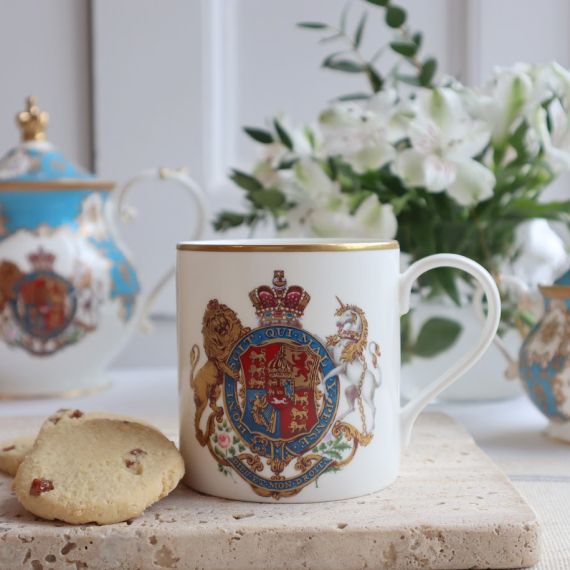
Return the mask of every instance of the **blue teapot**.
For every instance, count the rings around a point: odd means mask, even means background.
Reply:
[[[544,316],[530,332],[521,347],[519,361],[519,372],[525,388],[534,404],[550,420],[545,434],[559,440],[570,442],[570,270],[549,286],[538,287],[544,299]]]
[[[16,116],[23,141],[0,160],[0,398],[72,395],[98,389],[105,384],[104,369],[121,349],[136,326],[144,321],[153,300],[172,274],[172,268],[147,295],[142,292],[135,266],[117,231],[119,220],[126,221],[128,210],[123,203],[132,186],[144,178],[171,179],[179,183],[191,194],[199,213],[194,239],[202,232],[206,211],[203,195],[195,183],[181,171],[159,169],[144,171],[115,192],[113,182],[98,179],[72,163],[45,138],[48,114],[40,110],[33,98],[28,98],[26,110]]]

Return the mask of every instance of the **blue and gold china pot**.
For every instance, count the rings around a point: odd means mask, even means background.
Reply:
[[[83,392],[101,387],[105,382],[103,373],[108,364],[124,345],[135,326],[145,316],[149,303],[167,279],[162,279],[148,297],[144,295],[131,257],[119,238],[116,227],[125,194],[135,182],[144,177],[174,179],[190,191],[200,211],[199,223],[194,234],[200,234],[205,216],[204,200],[195,183],[180,171],[161,169],[145,171],[133,179],[119,192],[113,192],[114,183],[101,180],[71,162],[45,138],[48,115],[39,109],[33,98],[27,98],[27,110],[17,115],[17,121],[22,133],[22,142],[0,160],[0,397],[29,397]]]
[[[519,362],[520,377],[532,401],[550,421],[546,434],[557,439],[570,442],[570,270],[549,286],[543,286],[539,288],[544,300],[545,309],[543,317],[531,331],[521,347]]]

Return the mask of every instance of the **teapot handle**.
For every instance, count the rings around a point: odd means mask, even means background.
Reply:
[[[148,179],[164,181],[171,180],[184,187],[197,206],[198,212],[196,224],[191,235],[188,239],[195,240],[203,234],[208,213],[207,207],[203,192],[197,183],[182,169],[161,168],[144,170],[127,181],[117,193],[116,200],[116,206],[119,218],[124,223],[130,223],[135,217],[137,211],[125,204],[128,195],[134,186],[143,180]],[[139,322],[139,329],[146,333],[152,331],[152,326],[148,318],[151,310],[159,294],[175,273],[175,265],[173,264],[151,289],[145,299]]]
[[[519,299],[519,304],[532,305],[532,299],[530,290],[526,283],[519,278],[508,274],[500,274],[496,279],[499,286],[504,286],[513,290]],[[509,380],[517,379],[518,375],[518,357],[511,354],[511,353],[505,342],[504,342],[497,333],[492,341],[505,358],[508,364],[505,373],[505,378]],[[481,286],[477,283],[473,296],[473,307],[478,318],[483,323],[485,319],[485,314],[482,301],[484,296]]]

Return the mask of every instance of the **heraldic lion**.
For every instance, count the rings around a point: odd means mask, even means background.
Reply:
[[[3,261],[0,265],[0,311],[2,311],[9,301],[14,298],[15,294],[13,288],[15,284],[24,274],[18,267],[16,264],[8,261]]]
[[[234,376],[234,372],[227,366],[226,361],[234,344],[244,335],[248,333],[250,329],[242,326],[241,322],[236,313],[227,306],[214,299],[209,301],[203,317],[202,326],[203,344],[208,361],[194,375],[200,356],[199,346],[195,345],[191,348],[190,359],[191,366],[190,377],[190,385],[193,390],[196,409],[195,414],[195,428],[197,439],[202,446],[206,445],[208,436],[200,429],[200,422],[204,411],[209,403],[214,411],[219,411],[216,402],[219,396],[224,373]]]

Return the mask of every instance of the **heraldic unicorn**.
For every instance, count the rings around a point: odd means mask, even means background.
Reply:
[[[359,446],[367,446],[373,439],[376,415],[374,396],[381,383],[379,366],[380,348],[376,342],[368,342],[368,324],[364,311],[355,305],[345,304],[337,298],[340,305],[336,312],[338,332],[322,342],[319,337],[302,328],[301,320],[311,299],[310,294],[298,285],[288,286],[284,270],[275,270],[271,286],[262,285],[250,292],[249,296],[255,310],[259,325],[255,328],[245,327],[232,309],[215,299],[209,300],[202,321],[203,345],[207,360],[199,369],[200,347],[193,345],[190,355],[190,384],[193,390],[195,406],[195,431],[198,442],[209,450],[222,474],[233,477],[235,472],[246,481],[258,495],[277,499],[295,495],[323,474],[336,471],[351,462]],[[353,418],[359,427],[345,420]]]

